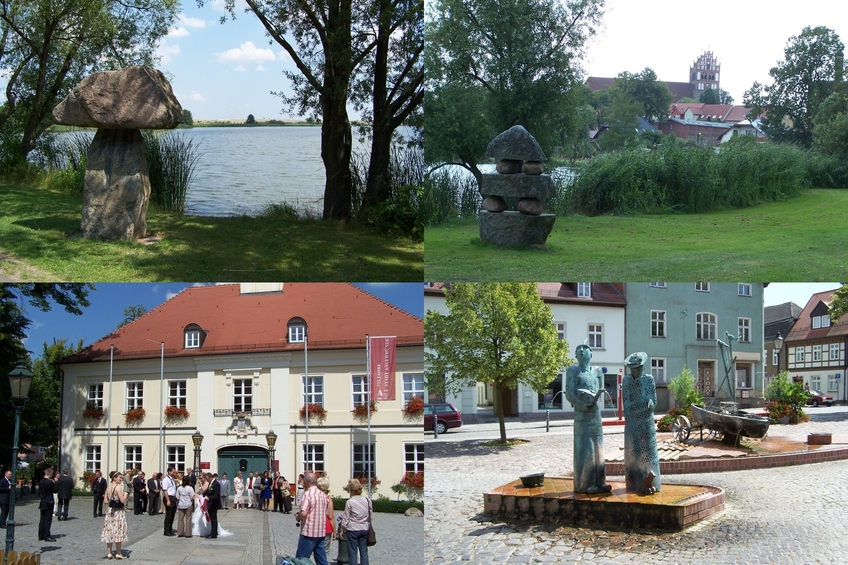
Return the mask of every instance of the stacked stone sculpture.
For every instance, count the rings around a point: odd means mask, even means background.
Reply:
[[[543,174],[546,157],[538,143],[523,126],[514,126],[493,139],[487,147],[486,156],[497,158],[496,173],[484,173],[480,190],[483,197],[483,209],[479,215],[481,241],[502,246],[512,246],[524,244],[544,244],[553,227],[556,218],[555,214],[543,214],[546,203],[555,193],[552,177]],[[516,210],[508,210],[507,199],[517,199]]]
[[[87,155],[81,227],[82,235],[87,238],[108,240],[123,239],[135,240],[146,236],[146,216],[150,192],[150,185],[141,129],[171,129],[176,127],[182,118],[182,109],[164,75],[159,71],[148,67],[132,66],[121,70],[95,73],[83,79],[52,112],[54,123],[74,126],[98,128]]]

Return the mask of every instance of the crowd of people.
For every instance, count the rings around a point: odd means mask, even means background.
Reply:
[[[367,544],[373,508],[370,499],[362,495],[362,483],[352,478],[347,487],[350,497],[342,514],[336,517],[329,489],[329,480],[311,472],[300,475],[294,487],[278,472],[250,472],[246,478],[240,471],[229,483],[226,473],[194,473],[190,467],[180,473],[173,465],[164,473],[153,473],[148,480],[144,471],[112,472],[108,480],[96,471],[91,483],[93,494],[93,517],[104,517],[100,538],[107,546],[107,559],[124,559],[121,548],[128,540],[126,514],[131,500],[134,515],[151,515],[164,514],[164,536],[188,538],[199,536],[212,539],[233,535],[218,524],[218,510],[229,508],[229,499],[232,492],[234,509],[254,509],[291,514],[294,505],[299,506],[295,518],[300,531],[295,557],[313,557],[316,565],[327,565],[332,540],[346,540],[348,559],[352,565],[369,565]],[[55,541],[50,532],[54,515],[60,520],[67,520],[74,483],[65,469],[61,474],[47,468],[38,484],[40,519],[38,534],[40,541]],[[3,482],[0,478],[0,495],[4,494]]]

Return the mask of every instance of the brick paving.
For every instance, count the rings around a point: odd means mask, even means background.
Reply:
[[[562,477],[572,471],[572,429],[565,424],[546,434],[536,423],[508,433],[511,438],[527,438],[529,443],[508,448],[483,447],[474,437],[474,426],[468,426],[464,434],[446,434],[435,440],[428,435],[426,451],[428,472],[426,496],[433,504],[425,520],[425,563],[591,563],[604,564],[637,563],[684,564],[789,564],[844,563],[848,550],[848,463],[840,461],[764,469],[664,476],[664,483],[710,484],[726,490],[726,510],[682,532],[659,534],[647,531],[606,531],[560,525],[495,520],[483,514],[483,491],[516,479],[519,475],[541,471]],[[776,436],[826,432],[848,434],[848,410],[811,411],[813,422],[792,426],[773,426],[769,433]],[[605,447],[607,452],[623,444],[623,430],[605,427]],[[491,431],[483,427],[480,435],[490,436]]]

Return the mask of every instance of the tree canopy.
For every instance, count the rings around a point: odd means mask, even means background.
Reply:
[[[762,123],[767,134],[775,141],[794,143],[807,148],[812,147],[814,120],[823,102],[834,90],[838,57],[844,51],[844,46],[836,32],[823,26],[812,28],[808,26],[797,36],[790,37],[785,52],[785,58],[769,71],[774,84],[764,86],[757,82],[744,94],[744,104],[753,108],[754,115],[765,114]]]
[[[726,90],[722,89],[707,89],[700,96],[699,102],[709,104],[733,104],[734,100]]]
[[[832,300],[828,306],[831,319],[834,325],[839,319],[839,318],[848,313],[848,284],[843,284],[835,293]]]
[[[828,96],[821,105],[813,121],[813,149],[822,154],[835,156],[843,159],[848,159],[848,98],[843,87]]]
[[[638,73],[622,72],[614,79],[614,87],[641,106],[640,111],[637,115],[642,117],[649,121],[666,122],[670,105],[674,97],[665,82],[658,80],[655,71],[648,66]]]
[[[425,158],[428,163],[454,162],[474,171],[484,157],[486,145],[495,135],[515,125],[522,125],[534,136],[547,153],[564,144],[565,138],[581,130],[574,122],[582,120],[574,111],[586,103],[582,93],[582,72],[579,62],[589,38],[593,36],[603,13],[604,0],[517,0],[513,2],[474,2],[470,0],[436,0],[427,6],[430,12],[425,29],[425,62],[429,94],[425,116]],[[451,106],[474,110],[459,116],[459,122],[452,129],[452,135],[432,135],[448,116],[455,114]],[[431,115],[431,102],[436,111]],[[476,138],[486,132],[486,138]]]
[[[568,344],[558,338],[554,325],[551,310],[540,297],[535,283],[455,283],[445,294],[446,304],[450,311],[448,315],[429,310],[425,316],[425,333],[426,337],[425,366],[427,386],[430,391],[459,394],[463,387],[473,387],[479,382],[493,384],[494,404],[499,421],[501,441],[507,442],[501,394],[504,390],[511,389],[522,383],[540,392],[545,389],[568,360]]]

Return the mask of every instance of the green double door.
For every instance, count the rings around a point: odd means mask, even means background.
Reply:
[[[242,477],[246,478],[250,472],[257,473],[262,473],[268,469],[268,451],[263,449],[254,447],[228,447],[218,451],[217,469],[212,469],[212,472],[217,472],[220,478],[225,472],[232,485],[232,481],[238,471],[242,471]]]

